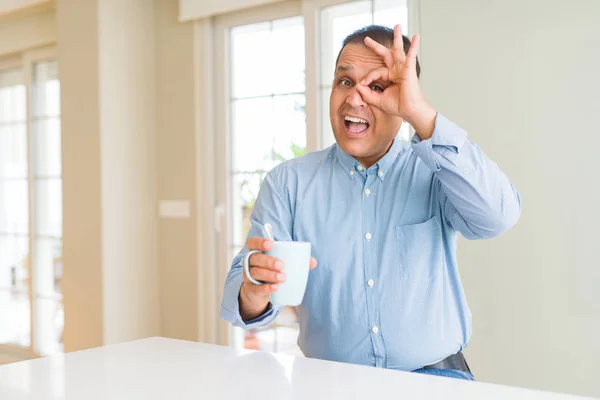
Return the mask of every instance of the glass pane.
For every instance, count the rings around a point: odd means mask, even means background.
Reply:
[[[25,123],[0,124],[0,179],[5,178],[27,178],[27,172],[28,168],[27,163],[28,158],[27,151],[27,144],[26,127]]]
[[[234,246],[243,246],[248,235],[250,227],[249,218],[253,210],[255,201],[257,197],[260,187],[265,176],[265,173],[240,173],[234,175],[232,193],[232,203],[233,211],[232,216],[233,228],[232,237]]]
[[[278,96],[273,98],[273,126],[274,130],[273,141],[273,157],[276,164],[305,154],[306,144],[306,128],[305,99],[305,95],[288,95],[286,96]]]
[[[32,133],[33,137],[32,141],[34,149],[35,171],[35,176],[50,176],[57,177],[61,175],[61,140],[60,119],[56,117],[33,121],[32,126]]]
[[[8,108],[11,101],[9,88],[5,88],[0,86],[0,126],[7,121],[9,113]],[[0,72],[0,79],[2,79],[2,75]]]
[[[22,122],[26,121],[26,90],[25,86],[21,85],[22,86],[16,86],[12,88],[12,94],[11,111],[12,115],[10,116],[13,122]]]
[[[0,89],[0,124],[11,122],[26,122],[26,110],[25,87],[21,85],[10,87]]]
[[[57,61],[46,61],[34,64],[32,91],[32,114],[33,118],[40,117],[56,116],[60,115],[60,87],[58,79]]]
[[[0,290],[0,343],[7,344],[14,344],[26,347],[30,346],[30,306],[29,295],[25,293],[17,293],[9,291]]]
[[[332,83],[335,66],[335,62],[343,41],[346,36],[356,30],[369,25],[373,22],[371,1],[366,0],[342,4],[325,8],[321,12],[321,37],[320,37],[322,61],[321,70],[321,83],[329,85]]]
[[[44,179],[42,180],[36,180],[35,185],[35,212],[35,227],[37,235],[41,235],[58,237],[62,237],[62,181],[59,179]]]
[[[329,110],[330,112],[329,102],[331,90],[330,86],[325,88],[321,89],[321,123],[322,145],[323,148],[327,148],[336,142],[332,129],[331,124]]]
[[[4,124],[14,122],[24,122],[26,119],[25,107],[26,109],[25,92],[25,86],[13,86],[11,87],[0,88],[0,124]]]
[[[39,238],[35,240],[35,250],[33,276],[34,276],[34,295],[55,296],[60,299],[62,295],[61,282],[63,274],[62,261],[62,240],[46,238]]]
[[[234,171],[242,171],[269,170],[275,166],[271,152],[274,139],[273,116],[273,102],[271,97],[263,98],[240,100],[234,102],[232,109],[233,149],[232,166]]]
[[[7,235],[0,235],[0,290],[11,290],[24,291],[28,290],[28,284],[29,276],[28,272],[29,252],[29,241],[28,237],[23,237]]]
[[[404,122],[401,127],[399,134],[400,138],[405,141],[409,141],[410,137],[410,126],[408,123]]]
[[[24,122],[26,118],[25,107],[26,109],[25,91],[23,72],[20,70],[13,70],[9,71],[4,71],[0,72],[0,125],[4,122]]]
[[[401,24],[403,35],[408,36],[408,12],[406,0],[375,0],[374,5],[375,10],[374,17],[374,24],[383,25],[392,28],[397,24]]]
[[[37,297],[35,300],[35,351],[42,355],[49,355],[64,351],[63,350],[64,308],[62,302],[51,299]]]
[[[0,180],[0,233],[12,233],[29,234],[28,201],[28,186],[26,180]]]
[[[305,89],[305,48],[304,23],[302,17],[295,17],[286,19],[277,20],[273,22],[271,49],[277,56],[273,58],[272,70],[272,74],[269,79],[273,81],[273,93],[288,93],[303,92]]]
[[[271,22],[265,22],[233,28],[231,31],[231,56],[232,78],[232,95],[234,98],[267,95],[272,93],[273,63],[273,59],[276,53],[272,47]]]

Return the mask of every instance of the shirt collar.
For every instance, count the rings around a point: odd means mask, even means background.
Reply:
[[[396,137],[393,142],[391,147],[387,153],[374,165],[370,168],[375,168],[378,172],[378,176],[382,182],[394,163],[398,155],[404,147],[403,142],[399,137]],[[340,146],[336,144],[336,156],[339,163],[351,180],[356,176],[357,172],[356,166],[360,165],[356,159],[342,150]]]

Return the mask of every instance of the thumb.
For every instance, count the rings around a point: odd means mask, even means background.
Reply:
[[[378,108],[381,108],[382,100],[381,98],[382,94],[376,92],[370,88],[359,83],[356,87],[362,98],[365,102],[369,104]]]

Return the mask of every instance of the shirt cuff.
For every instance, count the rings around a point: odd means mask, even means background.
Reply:
[[[466,140],[467,134],[464,130],[449,120],[438,112],[435,122],[435,127],[431,139],[423,140],[419,137],[417,132],[413,137],[411,143],[413,150],[422,161],[433,171],[439,171],[441,168],[437,158],[441,156],[441,152],[447,149],[457,154],[459,153]]]
[[[226,283],[220,313],[220,317],[225,320],[230,322],[235,326],[248,330],[267,325],[273,321],[280,313],[283,307],[275,307],[270,304],[268,310],[264,313],[256,318],[249,321],[244,322],[239,311],[239,297],[240,291],[243,281],[243,274],[239,273],[233,277]]]

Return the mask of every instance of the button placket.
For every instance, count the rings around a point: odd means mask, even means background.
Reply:
[[[362,188],[362,211],[363,215],[364,271],[364,280],[368,312],[368,327],[372,344],[373,354],[375,362],[375,366],[380,367],[384,366],[386,357],[382,334],[379,326],[380,322],[380,306],[378,290],[375,286],[375,279],[378,275],[376,251],[379,239],[376,235],[380,234],[377,230],[378,226],[375,217],[376,202],[374,200],[375,188],[373,185],[379,184],[379,180],[375,171],[371,170],[367,170],[366,179]]]

